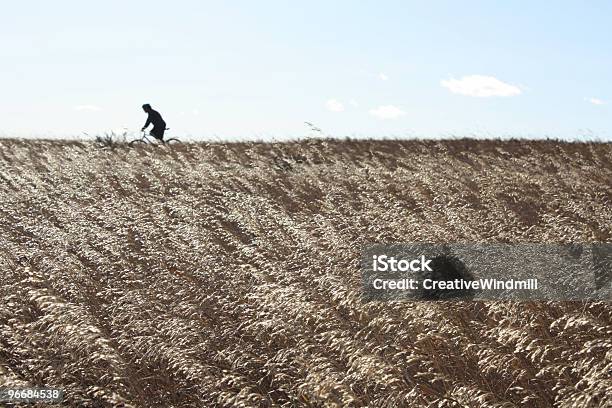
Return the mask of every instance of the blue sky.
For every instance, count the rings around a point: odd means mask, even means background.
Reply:
[[[175,137],[248,139],[296,137],[310,134],[304,122],[313,122],[327,134],[337,136],[452,136],[596,137],[612,141],[612,2],[606,1],[314,1],[114,1],[91,2],[58,0],[50,1],[6,2],[0,21],[0,136],[70,136],[124,128],[137,132],[147,118],[139,106],[148,102],[161,112]]]

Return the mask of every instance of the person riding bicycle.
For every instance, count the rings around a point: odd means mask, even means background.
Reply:
[[[148,115],[147,121],[142,129],[143,132],[151,124],[153,124],[153,128],[150,132],[151,135],[162,142],[163,142],[163,138],[166,127],[166,123],[163,119],[159,112],[153,110],[150,104],[145,104],[141,106]]]

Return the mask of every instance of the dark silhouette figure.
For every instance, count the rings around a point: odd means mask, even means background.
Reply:
[[[163,142],[163,138],[166,127],[166,123],[161,116],[159,112],[153,110],[149,103],[142,106],[143,109],[148,115],[147,121],[142,129],[143,131],[151,124],[153,124],[153,128],[150,132],[151,135],[157,139]]]
[[[430,267],[433,271],[426,274],[423,278],[429,278],[435,281],[452,281],[456,280],[471,281],[475,280],[464,263],[459,258],[448,254],[439,255],[432,259]],[[421,288],[420,293],[420,298],[424,300],[448,300],[452,299],[467,300],[472,299],[475,295],[474,289],[457,289],[453,290],[447,289],[443,290],[439,289],[429,289]]]

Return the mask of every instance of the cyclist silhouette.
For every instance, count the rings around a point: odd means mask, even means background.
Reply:
[[[166,127],[166,123],[163,119],[159,112],[153,110],[150,104],[145,104],[141,106],[148,115],[148,117],[146,122],[142,129],[143,132],[150,124],[153,124],[153,128],[150,132],[151,135],[157,139],[163,142],[163,138]]]

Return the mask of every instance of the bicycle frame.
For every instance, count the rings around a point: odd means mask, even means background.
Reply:
[[[153,143],[149,137],[147,136],[151,136],[150,132],[148,132],[145,130],[142,131],[142,136],[140,140],[142,140],[149,144]],[[161,142],[163,143],[163,139]],[[156,140],[158,140],[157,138]]]
[[[150,138],[151,134],[145,130],[141,130],[141,137],[133,140],[128,144],[131,146],[141,143],[144,144],[151,144],[156,145],[160,144],[165,145],[169,143],[180,143],[180,140],[175,138],[169,138],[165,140],[160,140],[152,137],[160,142],[156,143]],[[170,130],[167,127],[166,130]]]

